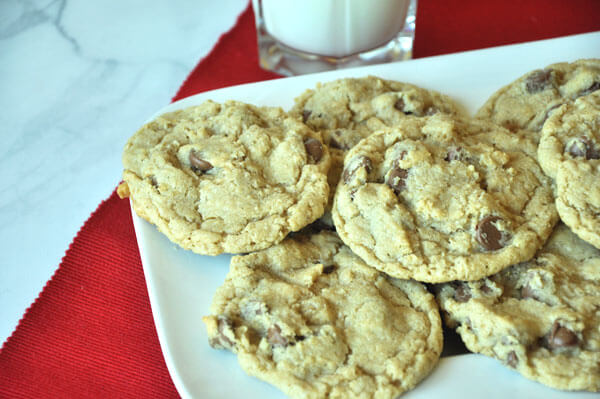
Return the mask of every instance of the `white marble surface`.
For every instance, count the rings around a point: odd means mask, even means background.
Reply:
[[[247,4],[247,0],[94,0],[0,0],[0,180],[2,184],[0,191],[0,342],[5,342],[23,314],[53,274],[70,243],[86,219],[117,185],[121,174],[121,152],[126,140],[146,118],[168,103],[197,62],[210,51],[220,35],[229,29]]]

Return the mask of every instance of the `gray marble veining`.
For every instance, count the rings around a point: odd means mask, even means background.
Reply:
[[[23,313],[53,274],[70,243],[83,223],[102,200],[108,197],[121,179],[121,151],[126,140],[149,116],[168,103],[193,67],[214,45],[219,36],[230,28],[247,4],[245,0],[210,1],[190,0],[168,1],[108,0],[98,1],[76,0],[0,0],[0,182],[0,341],[4,342],[14,329]]]

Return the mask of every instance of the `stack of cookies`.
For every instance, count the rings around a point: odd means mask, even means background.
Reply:
[[[299,95],[290,111],[230,101],[222,104],[211,102],[160,116],[144,126],[127,143],[123,157],[125,172],[117,193],[130,198],[134,210],[180,246],[206,256],[234,252],[225,282],[215,294],[209,315],[204,318],[211,346],[236,352],[241,367],[249,374],[272,384],[293,398],[350,397],[394,398],[417,385],[435,366],[443,349],[442,321],[458,333],[469,350],[496,358],[526,377],[559,389],[599,391],[600,379],[600,59],[551,65],[523,76],[494,93],[472,119],[448,96],[410,84],[372,77],[348,78],[320,84]]]

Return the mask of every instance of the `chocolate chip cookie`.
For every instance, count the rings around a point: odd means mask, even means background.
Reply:
[[[572,160],[564,162],[557,172],[556,185],[557,194],[556,201],[556,207],[561,218],[578,236],[600,249],[600,160],[596,159],[585,162]]]
[[[227,349],[235,353],[242,368],[249,374],[276,386],[291,398],[358,397],[396,398],[399,394],[412,388],[430,372],[438,360],[442,349],[442,335],[439,311],[433,297],[420,283],[390,278],[367,266],[342,243],[335,233],[326,231],[311,235],[297,234],[266,250],[232,258],[229,272],[223,285],[217,290],[211,306],[211,315],[204,317],[211,347]]]
[[[199,254],[242,253],[266,248],[280,241],[290,232],[299,230],[322,215],[328,198],[327,174],[330,162],[329,150],[323,145],[321,136],[279,108],[262,107],[231,101],[221,104],[209,101],[200,105],[162,115],[144,126],[129,139],[123,154],[124,180],[118,191],[122,197],[130,197],[136,213],[153,224],[172,241]]]
[[[512,266],[488,278],[468,283],[462,282],[447,283],[438,287],[438,299],[448,325],[456,329],[469,349],[497,359],[507,366],[514,369],[526,377],[558,389],[600,391],[600,312],[600,251],[576,237],[565,225],[559,224],[546,245],[533,260]]]
[[[567,160],[587,161],[600,159],[600,90],[589,95],[581,97],[574,101],[566,103],[555,110],[547,120],[542,129],[538,150],[537,150],[539,162],[545,173],[555,179],[560,165]]]
[[[408,117],[419,117],[436,113],[459,114],[463,113],[461,107],[448,96],[407,83],[383,79],[373,76],[359,78],[346,78],[319,84],[313,89],[309,89],[295,99],[295,104],[290,113],[301,119],[311,128],[322,133],[325,141],[332,155],[332,166],[329,176],[329,181],[331,188],[329,209],[332,203],[335,188],[340,178],[345,153],[363,138],[379,129],[391,126]],[[325,223],[330,219],[328,214]]]
[[[556,206],[562,220],[581,238],[600,248],[600,90],[563,105],[554,112],[544,125],[538,150],[538,159],[545,173],[556,179]]]
[[[570,63],[565,62],[552,64],[542,69],[529,72],[495,92],[477,112],[477,117],[491,120],[514,132],[527,135],[536,141],[539,141],[540,131],[545,121],[558,107],[564,103],[589,94],[600,89],[600,59],[583,59]]]
[[[366,138],[349,151],[345,159],[342,180],[338,186],[332,213],[336,229],[343,241],[368,264],[392,276],[433,283],[455,280],[476,280],[516,263],[530,259],[546,240],[558,218],[549,179],[530,155],[532,144],[519,149],[518,144],[524,140],[489,122],[439,115],[408,119],[391,129],[378,132]]]

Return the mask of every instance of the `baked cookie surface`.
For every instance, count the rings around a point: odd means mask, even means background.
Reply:
[[[383,79],[372,76],[361,78],[346,78],[318,84],[315,89],[309,89],[295,99],[295,105],[289,113],[301,118],[312,129],[323,132],[325,142],[330,148],[345,150],[352,148],[356,143],[376,130],[395,125],[408,116],[425,116],[437,113],[456,114],[462,113],[458,104],[448,96],[407,83]]]
[[[585,161],[565,161],[560,167],[557,174],[556,185],[557,194],[556,201],[556,207],[562,221],[572,229],[578,236],[600,249],[600,159]]]
[[[545,173],[555,179],[557,171],[562,163],[568,160],[574,160],[583,162],[600,159],[600,89],[592,94],[578,98],[573,102],[566,103],[555,110],[545,123],[541,131],[541,136],[537,152],[539,162]]]
[[[408,117],[418,117],[440,113],[458,115],[463,113],[461,107],[450,97],[435,91],[422,88],[412,84],[390,80],[386,80],[373,76],[360,78],[346,78],[318,84],[314,89],[307,90],[295,99],[295,104],[289,113],[301,119],[310,127],[322,133],[325,143],[329,148],[332,155],[332,166],[329,174],[330,194],[329,210],[331,206],[336,186],[340,179],[345,153],[362,139],[379,129],[395,125]],[[330,224],[330,215],[326,214],[324,222]]]
[[[582,239],[600,248],[600,90],[563,105],[550,116],[544,125],[538,150],[538,159],[545,173],[556,179],[556,206],[562,220]]]
[[[230,350],[235,353],[242,368],[249,374],[272,384],[292,398],[395,398],[401,393],[412,388],[430,372],[437,362],[442,349],[442,335],[439,311],[433,297],[420,283],[390,278],[367,266],[345,246],[333,232],[322,232],[314,235],[295,234],[274,247],[247,255],[234,257],[224,284],[217,290],[210,309],[211,315],[204,318],[211,346]]]
[[[324,146],[320,135],[277,108],[259,107],[232,101],[223,104],[207,101],[201,105],[162,115],[144,126],[129,139],[123,154],[124,182],[119,189],[120,196],[130,196],[136,213],[153,224],[170,239],[182,247],[201,254],[214,255],[224,252],[237,253],[262,249],[281,241],[290,231],[297,231],[323,214],[329,191],[326,175],[330,164],[328,149]]]
[[[336,229],[343,241],[368,264],[392,276],[433,283],[455,280],[476,280],[516,263],[530,259],[546,240],[558,218],[549,179],[529,154],[534,146],[523,144],[521,152],[519,144],[529,142],[489,122],[438,115],[427,118],[413,118],[389,130],[375,133],[362,141],[346,155],[342,180],[337,189],[332,213]]]
[[[445,321],[451,328],[455,327],[468,348],[472,351],[496,358],[509,367],[514,369],[526,377],[558,389],[599,391],[600,387],[600,292],[600,251],[576,237],[565,225],[559,224],[546,245],[533,260],[512,266],[494,275],[479,281],[446,283],[439,286],[437,298],[444,315]]]
[[[570,63],[565,62],[552,64],[542,69],[529,72],[495,92],[477,112],[476,117],[490,120],[514,132],[525,134],[535,141],[539,141],[539,133],[545,121],[553,112],[557,108],[564,103],[589,94],[600,89],[600,59],[583,59]]]

